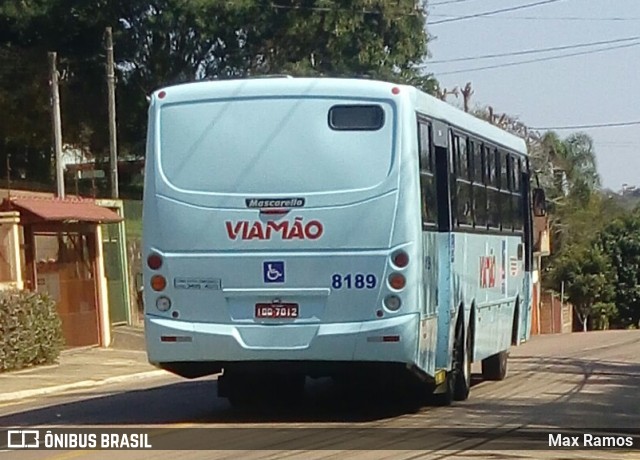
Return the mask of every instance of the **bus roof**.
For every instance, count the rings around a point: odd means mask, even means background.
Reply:
[[[409,99],[419,112],[431,118],[440,120],[499,145],[523,154],[527,154],[525,141],[521,138],[448,104],[413,87],[375,80],[348,78],[294,78],[283,76],[193,82],[163,88],[156,91],[153,99],[157,102],[159,93],[164,92],[162,103],[177,103],[222,98],[249,97],[302,96],[302,95],[329,96],[343,95],[348,97],[369,99],[376,98],[389,99],[393,97],[391,91],[395,87],[401,88],[400,97],[410,95]]]

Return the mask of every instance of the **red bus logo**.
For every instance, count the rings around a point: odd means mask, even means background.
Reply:
[[[496,273],[496,263],[495,256],[480,256],[480,284],[481,288],[491,288],[495,287]]]

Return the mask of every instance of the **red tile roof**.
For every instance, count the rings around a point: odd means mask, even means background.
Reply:
[[[19,211],[25,217],[27,221],[38,222],[38,221],[110,223],[119,222],[123,220],[117,213],[107,208],[97,205],[93,200],[87,199],[64,198],[66,199],[38,197],[16,197],[7,202],[6,198],[3,203],[3,208]]]

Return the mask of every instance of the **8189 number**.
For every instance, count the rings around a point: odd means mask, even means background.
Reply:
[[[377,284],[377,280],[375,274],[348,274],[344,275],[338,274],[334,274],[332,277],[332,288],[335,289],[371,289],[375,288]]]

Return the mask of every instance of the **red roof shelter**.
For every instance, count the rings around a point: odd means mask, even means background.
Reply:
[[[6,211],[17,211],[20,215],[20,223],[24,248],[24,284],[27,289],[48,292],[56,301],[67,346],[109,345],[110,339],[109,313],[100,224],[115,223],[124,220],[116,212],[96,204],[94,200],[77,198],[61,198],[34,196],[17,196],[4,199],[2,209]]]

